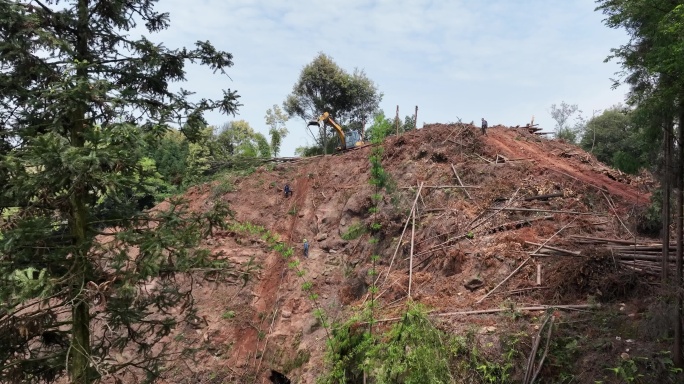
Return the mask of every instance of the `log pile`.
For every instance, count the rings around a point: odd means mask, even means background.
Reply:
[[[659,275],[662,269],[662,255],[663,247],[662,243],[650,242],[640,242],[635,239],[631,240],[598,238],[585,236],[571,236],[575,243],[585,245],[592,245],[598,248],[609,251],[610,257],[614,258],[620,264],[630,269],[652,275]],[[580,252],[549,246],[544,246],[536,252],[529,253],[533,256],[568,256],[581,257],[585,255]],[[674,256],[668,260],[670,268],[674,268],[675,260]],[[677,248],[675,246],[670,246],[670,252],[673,256]],[[528,245],[538,246],[539,244],[529,242]]]

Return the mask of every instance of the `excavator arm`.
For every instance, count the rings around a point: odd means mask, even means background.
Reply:
[[[319,125],[319,121],[330,126],[336,130],[338,135],[340,139],[341,144],[340,149],[342,150],[347,149],[346,147],[345,134],[341,127],[331,118],[328,112],[324,112],[317,120],[313,120],[308,123],[308,126],[315,125]]]

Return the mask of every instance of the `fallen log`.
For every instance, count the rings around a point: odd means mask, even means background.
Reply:
[[[536,246],[541,248],[545,248],[554,251],[572,256],[581,256],[581,253],[578,251],[572,251],[547,245],[544,245],[537,243],[526,241],[525,240],[525,244]],[[535,254],[539,251],[536,251],[531,254]]]
[[[552,220],[554,216],[543,216],[541,217],[533,218],[521,220],[505,223],[494,228],[489,229],[486,233],[489,234],[495,233],[501,231],[519,229],[525,226],[529,225],[533,222],[543,220]]]
[[[558,192],[560,193],[556,193],[540,195],[526,197],[522,200],[528,201],[537,200],[548,200],[549,198],[558,197],[564,197],[564,193],[562,192]]]
[[[480,310],[462,311],[439,313],[433,313],[436,311],[428,311],[428,314],[432,316],[441,317],[465,315],[469,315],[490,314],[511,311],[545,311],[550,309],[567,310],[577,310],[601,308],[601,304],[597,304],[560,305],[544,305],[520,307],[499,308]],[[375,323],[384,322],[392,322],[401,320],[404,317],[394,317],[383,319],[375,320]],[[368,324],[368,322],[362,322],[358,324]]]
[[[612,239],[594,237],[586,236],[574,235],[569,236],[572,238],[581,239],[592,240],[598,242],[614,243],[619,244],[623,244],[632,245],[634,244],[634,240]]]
[[[584,212],[561,210],[548,210],[542,209],[520,208],[486,208],[492,210],[515,211],[527,212],[546,213],[572,214],[577,215],[582,215],[603,216],[608,216],[607,214],[588,212]]]
[[[564,193],[560,192],[562,193],[557,193],[541,195],[531,196],[526,197],[522,198],[523,201],[542,200],[548,200],[549,198],[558,197],[564,197]],[[509,199],[502,197],[498,197],[494,199],[494,201],[495,202],[507,201]]]
[[[635,260],[650,261],[654,261],[661,262],[662,260],[662,256],[645,255],[637,254],[630,254],[616,253],[614,256],[615,258],[623,260]],[[671,261],[669,262],[674,264],[676,260],[672,259],[673,260],[668,260]]]
[[[496,313],[510,311],[542,311],[552,309],[559,309],[572,310],[601,308],[600,304],[581,304],[579,305],[544,305],[523,307],[501,308],[482,310],[462,311],[432,314],[432,316],[454,316],[461,315],[484,314]]]
[[[438,189],[455,188],[469,188],[478,189],[482,187],[478,186],[455,185],[424,185],[423,188],[434,188]],[[411,189],[416,187],[414,186],[409,186],[405,187],[399,187],[402,189]]]

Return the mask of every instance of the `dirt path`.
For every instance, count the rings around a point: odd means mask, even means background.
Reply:
[[[612,179],[606,175],[593,170],[590,165],[585,164],[577,159],[569,158],[562,158],[544,149],[538,142],[517,138],[520,134],[513,129],[498,128],[488,130],[488,136],[483,137],[486,143],[497,148],[505,156],[512,158],[529,158],[547,170],[563,172],[588,184],[603,188],[613,195],[619,196],[633,204],[642,205],[648,202],[648,195],[631,186]]]

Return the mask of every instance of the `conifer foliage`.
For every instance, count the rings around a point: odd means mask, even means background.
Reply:
[[[150,186],[142,148],[158,141],[173,123],[192,141],[204,126],[203,112],[216,109],[233,116],[239,106],[237,93],[228,89],[219,100],[191,100],[189,90],[173,91],[172,83],[184,80],[184,65],[195,62],[221,74],[232,65],[232,54],[216,50],[209,42],[197,42],[194,48],[171,49],[142,37],[130,37],[137,24],[144,25],[150,34],[169,27],[169,14],[154,12],[155,0],[0,0],[0,207],[0,383],[49,382],[67,374],[72,383],[90,383],[110,374],[126,382],[153,381],[160,373],[160,363],[167,354],[163,338],[180,322],[193,320],[191,281],[198,278],[227,279],[236,274],[199,246],[201,240],[221,225],[231,210],[219,204],[200,214],[190,212],[183,201],[175,198],[159,208],[141,213],[130,196]]]

